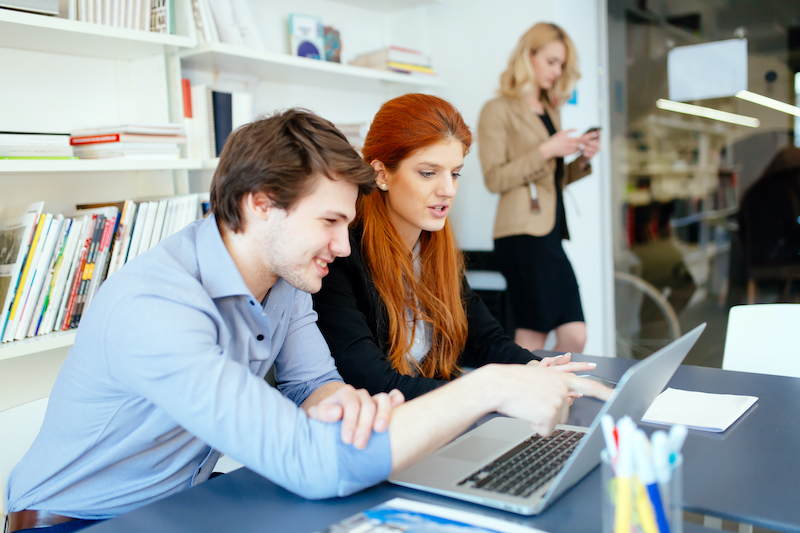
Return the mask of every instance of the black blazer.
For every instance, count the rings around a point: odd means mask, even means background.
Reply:
[[[323,280],[322,290],[313,297],[320,329],[330,347],[338,369],[344,380],[357,388],[365,388],[372,394],[398,388],[408,400],[445,384],[447,380],[403,375],[392,368],[386,356],[389,350],[388,319],[386,310],[362,259],[360,229],[350,230],[351,256],[339,258],[329,265],[330,272]],[[515,343],[505,333],[477,294],[472,290],[464,279],[467,303],[468,335],[464,352],[458,358],[458,365],[464,367],[478,367],[488,363],[525,363],[538,358]]]

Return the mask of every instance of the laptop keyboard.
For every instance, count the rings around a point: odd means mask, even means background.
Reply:
[[[493,492],[522,497],[529,496],[548,481],[557,475],[585,433],[565,430],[557,430],[547,437],[533,436],[457,484]]]

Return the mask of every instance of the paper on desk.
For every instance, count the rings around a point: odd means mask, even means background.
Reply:
[[[642,422],[660,424],[681,424],[693,429],[715,432],[723,432],[753,405],[758,399],[757,397],[736,395],[706,393],[667,388],[655,400],[642,418]]]

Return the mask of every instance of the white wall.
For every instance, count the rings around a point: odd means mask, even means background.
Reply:
[[[432,54],[435,68],[448,83],[438,94],[452,102],[461,112],[470,127],[475,131],[480,111],[486,101],[493,98],[509,56],[521,34],[538,21],[554,22],[562,26],[574,40],[579,54],[582,77],[577,86],[577,105],[566,105],[562,111],[562,127],[585,131],[589,126],[602,125],[608,131],[606,114],[600,102],[605,92],[604,78],[597,69],[603,63],[605,3],[597,0],[500,0],[490,3],[480,0],[445,0],[427,8],[428,16],[414,19],[428,21],[425,28],[413,27],[413,31],[404,33],[399,26],[408,25],[408,17],[396,17],[392,35],[412,33],[418,37],[416,45]],[[567,188],[565,206],[572,240],[565,243],[565,249],[573,265],[579,284],[588,330],[586,353],[614,355],[613,290],[613,271],[611,249],[609,175],[602,151],[595,161],[592,175]],[[461,247],[472,250],[491,250],[493,246],[492,232],[498,196],[490,193],[484,185],[476,146],[466,158],[458,195],[451,216]]]

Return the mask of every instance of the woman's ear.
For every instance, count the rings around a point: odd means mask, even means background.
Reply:
[[[383,190],[388,186],[386,179],[386,171],[385,167],[382,162],[377,160],[373,160],[370,164],[376,172],[376,182],[379,188]]]

